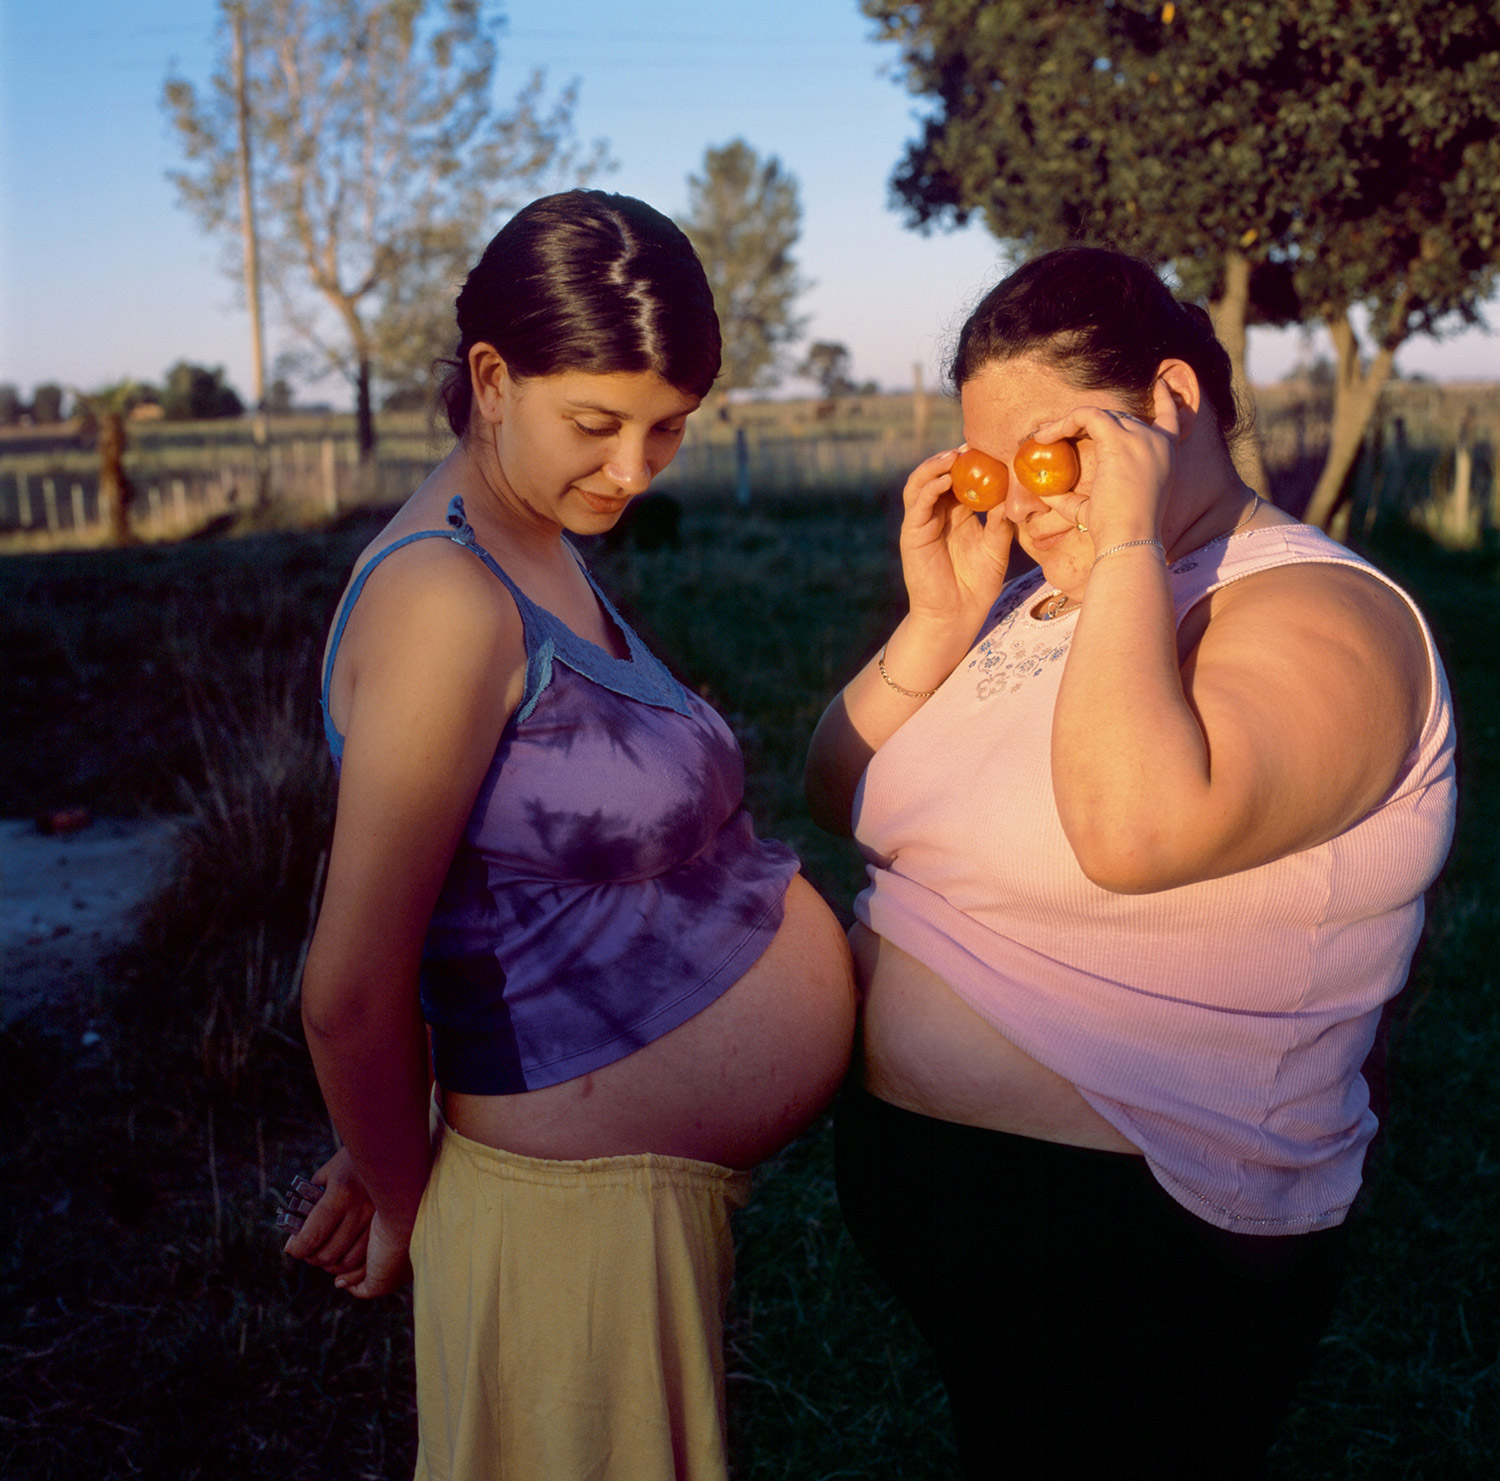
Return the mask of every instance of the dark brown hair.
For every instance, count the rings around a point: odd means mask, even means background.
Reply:
[[[1241,413],[1232,388],[1232,364],[1202,307],[1177,301],[1148,263],[1102,248],[1072,247],[1049,252],[1025,264],[990,291],[965,322],[949,370],[951,381],[959,388],[988,364],[1032,355],[1079,390],[1112,390],[1126,399],[1139,414],[1150,415],[1156,371],[1164,359],[1180,359],[1193,367],[1227,444],[1240,431]]]
[[[711,388],[721,366],[720,330],[705,272],[686,235],[667,217],[636,198],[592,190],[574,190],[538,199],[519,212],[498,232],[468,276],[455,305],[460,340],[439,388],[440,403],[456,436],[465,436],[472,408],[472,383],[468,355],[475,343],[491,344],[519,379],[576,370],[600,374],[651,370],[682,392],[701,397]]]

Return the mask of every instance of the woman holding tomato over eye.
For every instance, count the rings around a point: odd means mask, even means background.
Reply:
[[[824,713],[808,756],[809,800],[823,825],[854,834],[869,864],[850,937],[862,990],[861,1044],[838,1118],[839,1198],[855,1240],[909,1309],[936,1353],[950,1398],[966,1477],[1254,1477],[1317,1343],[1339,1287],[1347,1216],[1376,1124],[1362,1072],[1383,1006],[1403,987],[1430,885],[1451,841],[1455,789],[1451,701],[1428,630],[1410,600],[1364,561],[1262,501],[1240,481],[1229,453],[1237,422],[1228,361],[1201,310],[1176,303],[1149,267],[1118,254],[1081,247],[1039,257],[993,289],[964,326],[953,363],[968,445],[1004,496],[983,519],[954,493],[977,479],[952,451],[925,461],[908,480],[900,548],[911,607],[883,649]],[[1060,493],[1037,475],[1035,446],[1077,448],[1078,480]],[[1006,583],[1013,543],[1039,568]]]
[[[718,375],[721,343],[709,285],[689,241],[669,219],[632,197],[576,190],[531,203],[492,240],[457,299],[459,343],[443,393],[457,445],[358,560],[326,649],[323,702],[341,782],[326,892],[305,972],[302,1015],[320,1084],[345,1148],[317,1178],[327,1187],[287,1251],[330,1270],[354,1296],[380,1296],[414,1274],[419,1456],[422,1481],[726,1481],[722,1324],[733,1260],[728,1214],[747,1199],[749,1170],[795,1137],[831,1099],[847,1067],[855,1011],[844,935],[784,845],[758,839],[743,806],[744,761],[724,721],[649,652],[595,583],[569,538],[607,532],[678,451],[686,422]]]

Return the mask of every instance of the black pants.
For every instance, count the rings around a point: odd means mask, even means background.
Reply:
[[[856,1245],[909,1311],[936,1355],[949,1397],[966,1478],[1085,1478],[1103,1481],[1254,1478],[1329,1318],[1343,1269],[1344,1228],[1285,1237],[1227,1233],[1191,1215],[1162,1191],[1139,1156],[1069,1147],[927,1118],[887,1104],[851,1084],[843,1092],[836,1123],[838,1195]]]

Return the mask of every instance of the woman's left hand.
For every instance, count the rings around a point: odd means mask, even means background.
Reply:
[[[1122,410],[1084,406],[1034,430],[1035,441],[1049,444],[1065,439],[1078,439],[1083,470],[1077,487],[1068,493],[1046,500],[1051,507],[1090,533],[1096,550],[1131,540],[1161,538],[1161,516],[1172,482],[1181,427],[1176,404],[1165,381],[1159,378],[1153,386],[1153,422]]]

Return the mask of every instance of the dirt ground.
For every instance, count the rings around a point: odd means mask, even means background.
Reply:
[[[32,819],[0,819],[0,1027],[8,1026],[43,1003],[85,1003],[98,981],[101,961],[130,939],[133,911],[147,899],[170,859],[174,824],[171,819],[121,819],[99,818],[74,831],[44,835]]]

